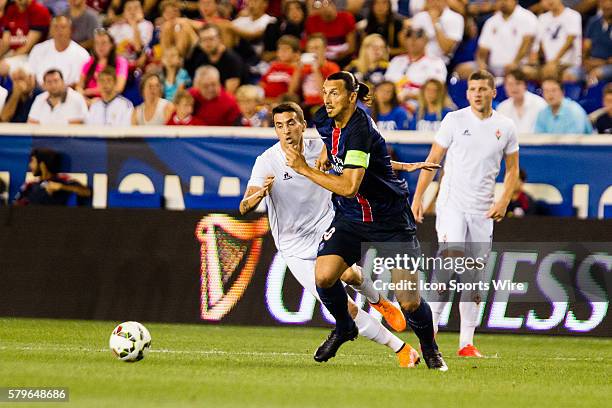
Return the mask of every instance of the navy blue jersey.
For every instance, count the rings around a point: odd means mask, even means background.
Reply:
[[[365,174],[355,198],[348,198],[333,194],[333,200],[336,212],[354,221],[390,223],[416,229],[414,219],[408,201],[408,188],[405,180],[399,178],[392,169],[390,157],[384,140],[373,121],[365,111],[358,107],[345,127],[341,129],[334,127],[334,121],[328,117],[325,108],[318,109],[313,121],[325,144],[329,160],[332,165],[332,174],[342,174],[344,168],[365,167]]]

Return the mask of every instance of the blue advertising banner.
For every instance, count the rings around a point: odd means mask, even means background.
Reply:
[[[271,137],[127,137],[121,138],[0,135],[0,176],[9,187],[8,197],[12,199],[26,179],[29,154],[33,147],[49,147],[63,153],[63,171],[75,175],[93,189],[93,207],[106,208],[108,195],[113,191],[127,192],[160,193],[165,199],[166,207],[176,209],[188,208],[186,195],[218,194],[228,196],[239,196],[243,193],[256,157],[277,141]],[[574,215],[576,207],[580,217],[602,218],[607,206],[612,205],[612,144],[591,145],[587,144],[561,144],[547,145],[521,144],[520,163],[528,175],[527,190],[538,199],[553,205],[555,215]],[[421,137],[417,143],[403,142],[389,142],[398,160],[409,162],[424,161],[430,148],[430,143],[420,143]],[[419,173],[404,174],[413,192]],[[503,182],[503,168],[497,182]]]

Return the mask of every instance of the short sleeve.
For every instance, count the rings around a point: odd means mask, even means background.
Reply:
[[[571,35],[580,37],[582,34],[582,18],[580,14],[581,13],[576,12],[571,14],[569,19],[569,23],[566,28],[568,32],[568,35]]]
[[[29,23],[30,29],[38,31],[46,31],[50,25],[51,17],[50,13],[46,7],[39,3],[40,7],[32,8],[30,9],[32,10],[29,16]]]
[[[490,50],[493,48],[493,44],[491,44],[491,25],[494,24],[494,20],[491,16],[485,23],[483,27],[482,31],[478,40],[478,46],[485,49]]]
[[[441,122],[439,130],[435,133],[434,141],[442,147],[447,148],[451,145],[452,141],[452,124],[453,120],[452,119],[454,115],[448,113]]]
[[[117,56],[116,59],[116,73],[118,78],[123,78],[127,79],[129,66],[127,59],[121,56]]]
[[[247,184],[247,187],[262,187],[264,183],[267,176],[272,174],[266,161],[263,155],[258,156],[252,169],[250,178]]]
[[[154,28],[153,24],[149,21],[148,20],[144,20],[139,23],[139,30],[143,47],[147,47],[149,45],[153,38]]]
[[[447,36],[451,39],[455,41],[461,41],[463,37],[464,33],[464,24],[463,17],[456,12],[451,20],[449,17],[449,22],[444,31]]]
[[[8,92],[4,87],[0,86],[0,111],[2,110],[5,104],[8,94]]]
[[[347,131],[348,133],[345,137],[345,151],[344,166],[345,168],[368,167],[369,158],[372,142],[372,137],[371,130],[372,124],[367,122],[370,120],[364,112],[362,117],[355,121]]]
[[[507,143],[504,149],[504,154],[506,155],[511,154],[516,152],[520,149],[519,148],[516,125],[514,123],[510,123],[510,125],[508,131],[508,138]]]
[[[40,115],[41,105],[47,101],[44,98],[44,94],[39,94],[35,99],[30,109],[30,111],[28,115],[28,119],[32,119],[38,121],[40,121]]]

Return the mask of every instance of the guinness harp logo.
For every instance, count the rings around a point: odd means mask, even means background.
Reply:
[[[201,319],[217,321],[222,319],[235,305],[241,298],[249,284],[260,257],[263,237],[268,232],[268,222],[266,216],[253,221],[241,221],[224,214],[211,214],[206,216],[198,223],[195,233],[201,244],[201,289],[200,293],[201,303]]]

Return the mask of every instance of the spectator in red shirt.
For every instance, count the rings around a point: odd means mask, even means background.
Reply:
[[[178,90],[174,99],[175,110],[171,117],[165,125],[178,126],[201,126],[205,124],[198,118],[193,115],[195,99],[187,90]]]
[[[327,44],[326,57],[342,66],[344,66],[348,64],[356,50],[356,25],[354,16],[349,12],[337,10],[334,0],[324,0],[313,3],[314,14],[309,15],[306,21],[305,28],[306,34],[309,36],[315,33],[320,33],[324,35],[327,40]]]
[[[50,14],[47,8],[35,0],[16,0],[8,5],[4,14],[0,20],[0,26],[3,31],[2,37],[0,41],[0,56],[2,59],[0,70],[0,74],[5,75],[7,74],[8,69],[13,70],[24,67],[27,62],[27,56],[34,45],[41,41],[46,39],[50,24],[51,18]]]
[[[298,67],[295,71],[289,89],[289,94],[302,94],[303,102],[305,107],[306,115],[308,116],[323,103],[322,92],[323,83],[327,77],[333,73],[340,71],[340,67],[337,64],[326,59],[326,38],[321,34],[313,34],[308,40],[306,44],[306,53],[302,54]]]
[[[221,85],[219,70],[212,66],[208,65],[198,68],[195,73],[194,87],[190,88],[189,92],[193,97],[195,101],[194,108],[195,116],[202,121],[204,125],[211,126],[232,126],[233,124],[240,115],[240,111],[234,96],[226,92]]]
[[[285,35],[280,38],[277,43],[277,60],[272,62],[268,70],[261,79],[260,86],[264,89],[266,99],[274,101],[279,101],[282,96],[288,92],[291,79],[296,68],[298,59],[300,54],[300,49],[299,40],[293,36]]]

